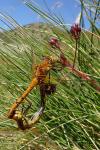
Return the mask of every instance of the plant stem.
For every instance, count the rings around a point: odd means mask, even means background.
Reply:
[[[75,54],[73,64],[73,69],[75,66],[76,59],[78,47],[78,40],[76,38],[76,43]]]

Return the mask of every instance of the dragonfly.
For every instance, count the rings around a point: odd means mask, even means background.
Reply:
[[[56,90],[56,84],[51,83],[50,80],[50,72],[51,70],[55,70],[55,65],[57,62],[57,60],[51,56],[52,57],[45,57],[42,62],[38,65],[37,64],[35,74],[31,82],[28,87],[25,91],[13,104],[10,109],[8,113],[8,118],[12,119],[16,121],[19,128],[23,130],[31,128],[41,117],[43,114],[45,107],[46,101],[46,97],[49,95],[53,94]],[[31,106],[31,104],[28,100],[29,106],[25,109],[27,110],[22,111],[18,110],[18,108],[26,99],[26,98],[33,88],[37,86],[39,86],[41,101],[40,107],[38,111],[30,118],[32,119],[28,119],[26,116],[26,115],[28,111]],[[46,80],[47,76],[49,76],[48,83]]]

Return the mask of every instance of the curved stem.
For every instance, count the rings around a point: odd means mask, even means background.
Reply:
[[[73,64],[73,69],[75,66],[76,59],[77,55],[78,45],[78,40],[76,38],[76,42],[75,53]]]

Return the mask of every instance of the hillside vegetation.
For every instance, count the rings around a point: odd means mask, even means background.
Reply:
[[[70,34],[68,26],[56,26],[52,24],[48,23],[41,23],[39,24],[32,24],[22,27],[17,24],[15,29],[11,29],[8,31],[3,31],[0,35],[0,150],[6,149],[7,150],[11,150],[15,149],[22,150],[72,150],[80,149],[89,150],[100,150],[100,92],[88,81],[81,78],[77,76],[71,71],[67,68],[63,68],[63,71],[51,72],[51,82],[57,84],[57,88],[55,93],[47,97],[46,106],[44,114],[37,124],[31,129],[25,131],[21,131],[17,126],[15,122],[7,118],[7,114],[12,104],[25,90],[28,86],[31,81],[34,74],[35,66],[42,61],[44,56],[53,56],[59,59],[60,54],[59,50],[51,46],[48,42],[51,37],[56,37],[59,41],[62,50],[66,58],[73,64],[74,57],[75,51],[75,41]],[[82,30],[78,48],[77,58],[75,66],[77,69],[86,73],[94,80],[96,81],[97,86],[100,86],[100,44],[100,38],[99,33],[95,34],[94,32],[93,42],[91,46],[91,32],[86,31]],[[40,97],[39,88],[37,87],[28,95],[28,99],[32,102],[32,106],[29,112],[28,117],[29,117],[35,112],[39,106],[40,102]],[[28,105],[26,101],[24,107]]]

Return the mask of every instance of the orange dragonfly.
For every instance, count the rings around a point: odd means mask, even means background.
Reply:
[[[36,68],[35,75],[30,84],[26,90],[22,95],[22,96],[17,99],[13,104],[11,107],[11,108],[8,113],[8,118],[15,120],[17,123],[19,128],[23,130],[31,128],[41,117],[44,111],[45,107],[46,99],[46,95],[50,95],[56,91],[56,85],[51,83],[50,82],[50,71],[54,69],[55,67],[55,63],[57,62],[55,58],[51,57],[45,57],[45,59],[40,63],[42,64],[37,65]],[[26,112],[31,107],[29,106],[26,111],[20,111],[19,112],[18,108],[23,102],[28,95],[34,87],[36,87],[38,85],[40,89],[41,103],[39,110],[32,116],[30,120],[29,121],[27,117],[26,119]],[[47,84],[45,81],[48,74],[49,74],[49,81]]]

